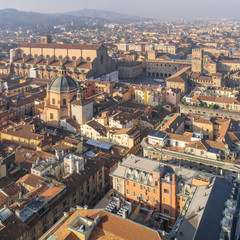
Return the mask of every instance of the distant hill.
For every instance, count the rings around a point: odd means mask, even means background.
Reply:
[[[38,26],[42,28],[46,28],[50,27],[54,25],[60,25],[68,23],[72,21],[76,24],[82,24],[86,23],[89,19],[95,20],[101,22],[108,22],[122,23],[133,22],[137,21],[146,20],[146,18],[137,17],[133,16],[129,16],[124,14],[108,11],[84,9],[78,11],[66,13],[61,13],[47,14],[41,13],[20,11],[15,9],[4,9],[0,11],[0,27],[34,27]]]
[[[84,17],[99,18],[104,19],[115,22],[133,22],[137,21],[150,20],[147,18],[135,16],[131,16],[117,12],[100,10],[88,9],[84,9],[72,12],[66,13],[69,15],[77,16],[80,17]]]
[[[36,28],[36,25],[43,27],[48,27],[48,26],[65,24],[67,21],[71,21],[76,20],[74,21],[79,21],[79,18],[74,16],[65,14],[63,15],[51,14],[47,14],[31,12],[20,11],[15,9],[2,9],[4,10],[0,10],[0,26],[3,27],[28,27],[35,26]]]

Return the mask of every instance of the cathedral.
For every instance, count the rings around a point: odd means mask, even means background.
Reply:
[[[47,95],[45,99],[45,108],[44,106],[45,114],[45,120],[49,126],[51,126],[59,128],[60,126],[61,119],[69,119],[74,120],[77,124],[82,124],[89,120],[93,118],[93,101],[89,100],[82,99],[82,93],[78,88],[78,84],[74,79],[67,75],[66,67],[63,65],[59,68],[58,76],[51,81],[47,88]]]

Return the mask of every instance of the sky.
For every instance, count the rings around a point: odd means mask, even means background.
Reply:
[[[9,8],[14,8],[20,10],[47,13],[66,12],[78,10],[85,8],[103,10],[113,11],[131,15],[154,18],[226,18],[236,18],[240,17],[240,0],[0,0],[0,9]]]

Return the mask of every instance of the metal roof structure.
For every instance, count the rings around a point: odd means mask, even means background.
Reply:
[[[109,144],[104,143],[90,139],[86,142],[86,144],[96,147],[107,150],[110,150],[111,149],[111,145]]]
[[[4,208],[0,210],[0,221],[3,222],[10,217],[13,213],[7,208]]]
[[[150,136],[160,138],[164,138],[168,135],[165,133],[160,131],[154,130],[150,132],[149,135]]]

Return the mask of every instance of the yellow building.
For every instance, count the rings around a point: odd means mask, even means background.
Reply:
[[[1,139],[18,143],[19,145],[28,147],[33,148],[39,151],[44,151],[49,149],[52,145],[52,138],[49,136],[42,135],[35,132],[35,128],[34,125],[28,124],[24,124],[26,125],[21,125],[15,126],[11,128],[6,129],[1,132]]]

